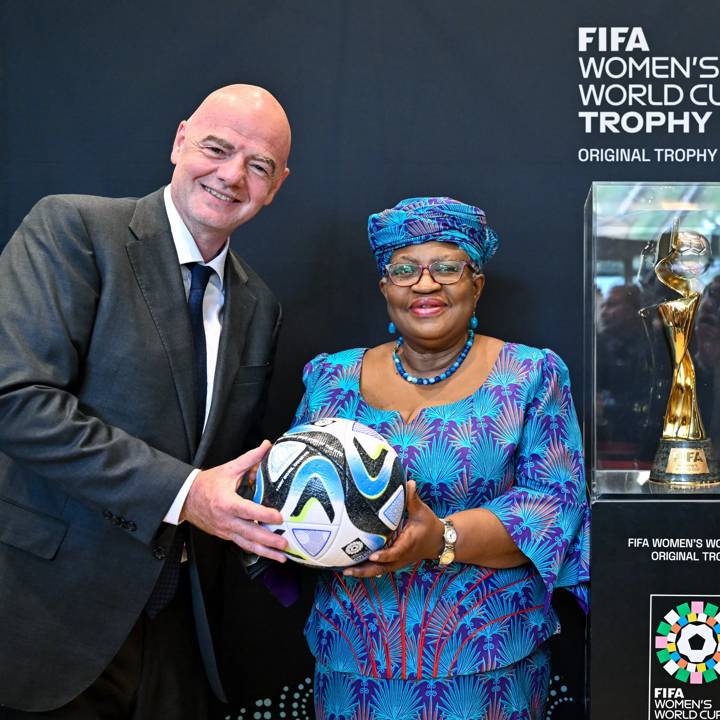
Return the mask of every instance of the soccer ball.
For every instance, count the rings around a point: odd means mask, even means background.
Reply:
[[[704,623],[691,623],[682,627],[678,633],[677,646],[677,651],[689,661],[696,664],[704,662],[715,654],[718,649],[718,638],[713,628]]]
[[[265,526],[288,539],[287,556],[302,564],[328,568],[344,567],[362,562],[373,552],[382,548],[399,526],[405,506],[406,491],[403,469],[396,453],[385,439],[373,430],[357,422],[338,418],[328,418],[295,427],[278,439],[260,464],[253,501],[279,510],[285,519],[281,524]]]

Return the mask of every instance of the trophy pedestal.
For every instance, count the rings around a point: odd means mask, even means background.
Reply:
[[[665,484],[690,488],[715,484],[720,482],[717,463],[710,439],[694,440],[672,439],[662,438],[654,459],[650,475],[650,481]]]
[[[720,678],[714,654],[718,652],[717,617],[720,612],[720,587],[717,580],[720,569],[720,540],[717,525],[719,495],[710,488],[687,495],[669,486],[661,500],[647,484],[637,487],[637,495],[616,495],[594,502],[592,521],[592,614],[590,652],[590,720],[694,720],[720,718]],[[689,629],[672,628],[675,622]],[[678,649],[668,647],[676,640]]]

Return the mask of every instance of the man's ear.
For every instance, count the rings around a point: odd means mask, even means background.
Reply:
[[[274,187],[270,192],[263,205],[266,206],[270,205],[274,199],[275,196],[286,179],[290,173],[290,169],[287,167],[285,167]]]
[[[177,164],[178,159],[181,148],[185,141],[186,137],[186,132],[187,120],[182,120],[179,125],[174,140],[170,158],[173,165]]]

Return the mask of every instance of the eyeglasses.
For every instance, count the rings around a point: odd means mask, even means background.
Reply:
[[[431,278],[436,282],[443,285],[449,285],[458,282],[461,277],[466,266],[476,273],[480,270],[470,262],[462,260],[438,260],[426,265],[406,262],[402,263],[390,263],[385,266],[386,275],[394,285],[404,287],[415,285],[420,280],[425,269],[429,271]]]

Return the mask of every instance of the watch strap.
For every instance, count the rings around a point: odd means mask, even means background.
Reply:
[[[441,518],[444,528],[443,536],[444,546],[440,554],[437,559],[437,563],[442,566],[448,565],[454,561],[457,538],[457,533],[453,522],[447,518]]]

